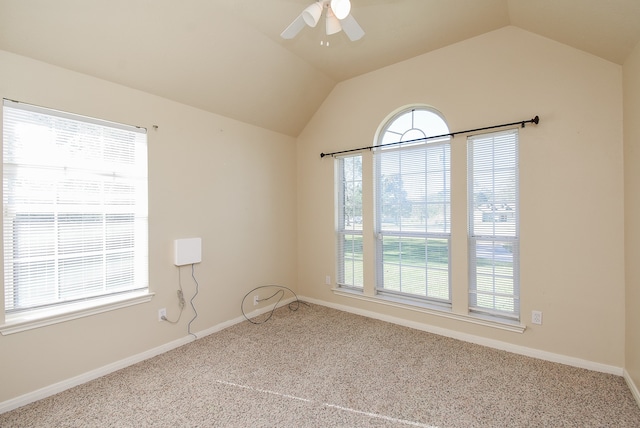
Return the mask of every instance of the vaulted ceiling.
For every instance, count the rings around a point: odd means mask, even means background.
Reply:
[[[640,40],[640,0],[352,0],[352,15],[366,32],[362,39],[351,43],[343,32],[326,37],[323,25],[305,28],[293,40],[283,40],[279,34],[314,0],[0,0],[0,49],[12,52],[134,88],[291,136],[298,135],[336,84],[342,81],[511,24],[621,65]]]

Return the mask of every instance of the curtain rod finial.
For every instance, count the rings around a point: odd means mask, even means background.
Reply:
[[[539,116],[536,115],[532,120],[532,121],[534,124],[538,124],[539,122]]]

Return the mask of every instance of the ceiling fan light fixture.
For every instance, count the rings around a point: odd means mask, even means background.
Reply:
[[[340,20],[344,19],[349,15],[351,7],[350,0],[330,0],[330,8],[333,12],[336,18]]]
[[[349,0],[318,0],[305,8],[285,29],[281,34],[282,39],[292,39],[307,25],[314,28],[318,23],[322,15],[324,9],[326,9],[326,20],[325,24],[326,34],[329,35],[342,31],[352,42],[361,39],[364,35],[364,31],[350,13],[351,5]]]
[[[326,34],[331,35],[340,32],[342,29],[340,22],[332,10],[328,8],[326,16]]]
[[[319,20],[323,10],[323,5],[319,2],[315,2],[307,7],[302,13],[302,16],[306,24],[311,27],[315,27]]]

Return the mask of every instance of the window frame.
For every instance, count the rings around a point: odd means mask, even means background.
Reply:
[[[468,260],[469,276],[468,280],[469,306],[469,313],[496,318],[501,318],[512,321],[520,321],[520,212],[519,201],[520,197],[519,174],[519,132],[517,128],[508,130],[496,131],[467,137],[467,170]],[[496,199],[495,193],[487,198],[486,203],[491,211],[481,212],[483,222],[492,224],[493,233],[476,232],[476,206],[480,208],[474,186],[476,180],[474,156],[474,141],[492,140],[491,169],[491,179],[494,186],[496,181],[496,171],[502,174],[513,173],[513,188],[514,194],[509,207],[508,198]],[[507,159],[505,155],[497,157],[495,153],[495,144],[497,138],[513,144],[513,158]],[[484,256],[485,272],[478,274],[478,246],[480,242],[485,248],[481,253],[491,252],[491,262]],[[491,279],[493,291],[478,291],[478,276]],[[499,228],[496,224],[509,223],[509,217],[513,217],[513,232],[509,233],[509,227],[502,226],[503,233],[495,233]],[[492,307],[477,303],[480,294],[493,301]],[[496,291],[510,281],[511,293]],[[507,307],[509,300],[512,300],[513,310],[500,309],[499,306]],[[501,160],[503,164],[496,168],[496,162]],[[513,162],[513,168],[508,166],[508,162]],[[495,208],[500,205],[506,209]],[[509,270],[509,259],[512,263]],[[485,271],[490,270],[490,275]],[[498,249],[503,247],[504,251]]]
[[[363,213],[365,229],[363,240],[364,273],[366,280],[363,290],[338,285],[330,290],[337,296],[362,302],[440,318],[520,334],[528,327],[515,317],[506,317],[501,314],[480,313],[469,309],[469,291],[468,203],[467,180],[464,175],[468,167],[468,149],[464,146],[453,146],[463,142],[451,139],[448,129],[435,132],[433,137],[412,138],[399,143],[399,138],[383,138],[384,127],[397,116],[413,109],[427,108],[444,118],[437,110],[424,104],[413,104],[398,109],[391,113],[381,122],[376,131],[373,146],[356,152],[363,154],[364,165],[363,180],[365,184],[364,205],[366,209]],[[380,213],[376,201],[380,199],[379,192],[380,186],[377,182],[377,154],[383,150],[395,150],[399,147],[417,146],[428,141],[435,144],[439,138],[447,137],[450,150],[449,208],[455,207],[450,212],[450,239],[448,256],[449,288],[449,302],[438,302],[407,294],[396,294],[379,290],[377,285],[381,267],[378,261],[378,237]],[[334,200],[337,207],[338,195],[338,175],[335,167],[335,187]],[[343,154],[335,153],[333,157],[346,156],[346,150]],[[459,209],[465,209],[464,215]],[[517,258],[519,273],[519,256]],[[519,244],[516,249],[519,255]]]
[[[378,136],[378,145],[388,144],[390,138],[397,138],[393,141],[403,141],[407,143],[375,148],[374,154],[374,171],[373,176],[375,193],[374,200],[375,235],[375,266],[376,272],[375,291],[377,295],[414,301],[420,304],[426,303],[445,308],[452,308],[451,263],[451,139],[447,137],[431,139],[433,137],[448,134],[449,130],[443,115],[431,107],[414,105],[399,110],[388,118],[381,127]],[[424,155],[425,163],[424,168],[417,174],[424,174],[425,193],[423,197],[425,206],[423,216],[429,216],[426,211],[429,204],[426,191],[427,185],[426,176],[431,173],[426,166],[429,151],[443,149],[443,157],[447,162],[442,171],[445,175],[443,182],[447,193],[439,204],[444,207],[446,227],[444,231],[430,231],[425,218],[424,231],[411,230],[402,231],[402,221],[399,226],[400,230],[393,230],[384,227],[384,217],[382,211],[384,205],[382,161],[385,155],[397,153],[399,158],[408,153],[419,157]],[[429,268],[429,241],[435,242],[435,240],[446,241],[446,298],[430,295],[429,283],[437,270],[443,273],[443,269]],[[403,286],[410,287],[409,282],[402,283],[403,272],[416,272],[419,277],[424,269],[424,295],[416,293],[403,291]],[[407,262],[403,264],[403,241],[413,241],[405,247],[409,252],[413,252],[410,248],[419,248],[424,238],[424,268]],[[416,112],[423,112],[436,118],[444,129],[429,130],[417,126]],[[384,260],[385,250],[385,237],[388,241],[397,240],[398,258],[396,264]],[[385,286],[385,268],[390,269],[392,265],[396,266],[398,281],[397,290],[392,289],[390,285]],[[399,171],[398,175],[403,191],[402,176],[405,172]],[[403,125],[407,115],[410,115],[410,124]],[[394,277],[390,270],[389,276]]]
[[[4,243],[3,262],[5,266],[5,278],[3,286],[4,322],[0,327],[2,334],[11,333],[149,301],[153,294],[149,292],[148,249],[148,155],[146,129],[3,99],[3,133]],[[77,167],[67,166],[72,150],[60,137],[52,143],[40,143],[40,137],[21,137],[43,144],[54,144],[64,156],[53,156],[47,160],[38,159],[36,164],[28,157],[10,158],[5,150],[20,150],[12,145],[17,134],[10,136],[7,121],[26,127],[38,115],[43,130],[46,124],[54,135],[63,133],[51,123],[75,123],[80,132],[73,128],[65,138],[71,140],[82,133],[102,127],[120,135],[130,135],[134,142],[128,143],[135,154],[122,156],[136,156],[135,166],[121,174],[114,163],[112,175],[102,181],[109,187],[111,202],[104,201],[100,204],[64,203],[64,189],[51,184],[62,175],[84,174],[93,183],[100,183],[97,177],[106,175],[101,167],[110,165],[107,157],[94,159],[98,169],[82,164],[80,173]],[[22,219],[31,226],[28,217],[38,215],[43,219],[49,219],[53,230],[45,232],[51,237],[53,247],[37,259],[48,260],[55,264],[55,284],[46,283],[58,298],[33,302],[22,307],[12,306],[7,299],[15,299],[14,270],[20,258],[19,248],[25,248],[18,233],[31,233],[16,229]],[[75,270],[85,277],[84,258],[93,255],[102,259],[98,275],[101,279],[96,293],[75,294],[71,300],[58,297],[62,289],[58,284],[62,280],[57,266],[65,257],[68,263],[83,263]],[[64,231],[61,227],[64,218],[85,218],[89,216],[98,221],[93,232],[93,244],[102,243],[92,251],[74,249],[75,253],[65,255],[61,245]],[[39,178],[21,174],[36,185],[50,188],[47,198],[42,201],[32,200],[33,191],[25,184],[25,190],[8,187],[20,171],[43,169]],[[99,151],[106,152],[109,143],[118,150],[125,148],[117,141],[105,137],[96,143]],[[134,198],[133,212],[128,208],[119,208],[126,198]],[[127,272],[122,271],[122,260],[131,267]],[[75,235],[66,235],[75,242],[89,242],[76,240]],[[122,243],[123,235],[134,241]],[[65,224],[84,225],[84,221]],[[37,260],[32,257],[23,260]],[[86,288],[83,282],[79,287]]]
[[[364,287],[363,232],[363,209],[362,202],[363,178],[362,169],[363,157],[361,153],[336,157],[336,181],[337,185],[336,198],[336,220],[337,270],[336,283],[338,287],[362,291]],[[360,166],[359,175],[354,172],[350,180],[345,175],[345,162],[352,159],[355,163],[358,158]],[[353,203],[350,208],[346,202],[348,192],[346,188],[348,183],[352,184],[353,191],[359,185],[360,198],[359,203],[352,197]],[[352,216],[350,229],[346,213],[348,209],[360,214]],[[356,240],[360,240],[360,261],[357,261]],[[351,238],[352,247],[349,251],[344,244]],[[347,270],[347,259],[351,266],[351,274]],[[356,227],[358,216],[360,227]],[[357,267],[358,262],[360,266],[359,273]]]

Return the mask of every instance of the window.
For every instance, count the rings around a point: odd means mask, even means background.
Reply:
[[[337,231],[338,253],[338,275],[337,282],[339,286],[361,288],[364,282],[363,276],[362,209],[362,155],[356,155],[337,159],[338,171],[338,224]]]
[[[521,333],[525,327],[520,324],[519,257],[519,236],[518,129],[470,136],[471,131],[451,133],[442,115],[435,109],[424,106],[411,106],[399,110],[381,124],[372,148],[372,168],[367,168],[369,154],[357,151],[346,151],[335,160],[337,257],[337,295]],[[457,247],[451,252],[452,235],[468,231],[466,248]],[[452,135],[467,133],[467,151],[462,146],[452,151]],[[467,171],[467,180],[451,180],[452,167],[460,173]],[[463,211],[451,216],[451,200],[464,201],[466,194],[467,202],[455,205]],[[452,275],[452,269],[466,272],[468,267],[468,278]],[[372,192],[363,194],[363,184],[373,183]],[[362,227],[372,223],[372,234]],[[371,254],[373,260],[362,260]]]
[[[518,150],[518,130],[507,131],[475,136],[468,138],[469,272],[470,270],[469,291],[470,311],[515,319],[519,319],[519,261]]]
[[[439,113],[427,108],[404,110],[392,117],[382,129],[378,143],[382,145],[401,141],[407,143],[378,148],[374,154],[375,170],[376,248],[376,292],[427,300],[431,302],[450,305],[451,300],[450,283],[450,148],[449,137],[423,140],[427,137],[446,135],[450,131]]]
[[[4,282],[5,312],[10,315],[48,307],[138,291],[146,291],[148,287],[147,202],[147,133],[141,129],[15,102],[4,99],[3,122],[3,186]]]

